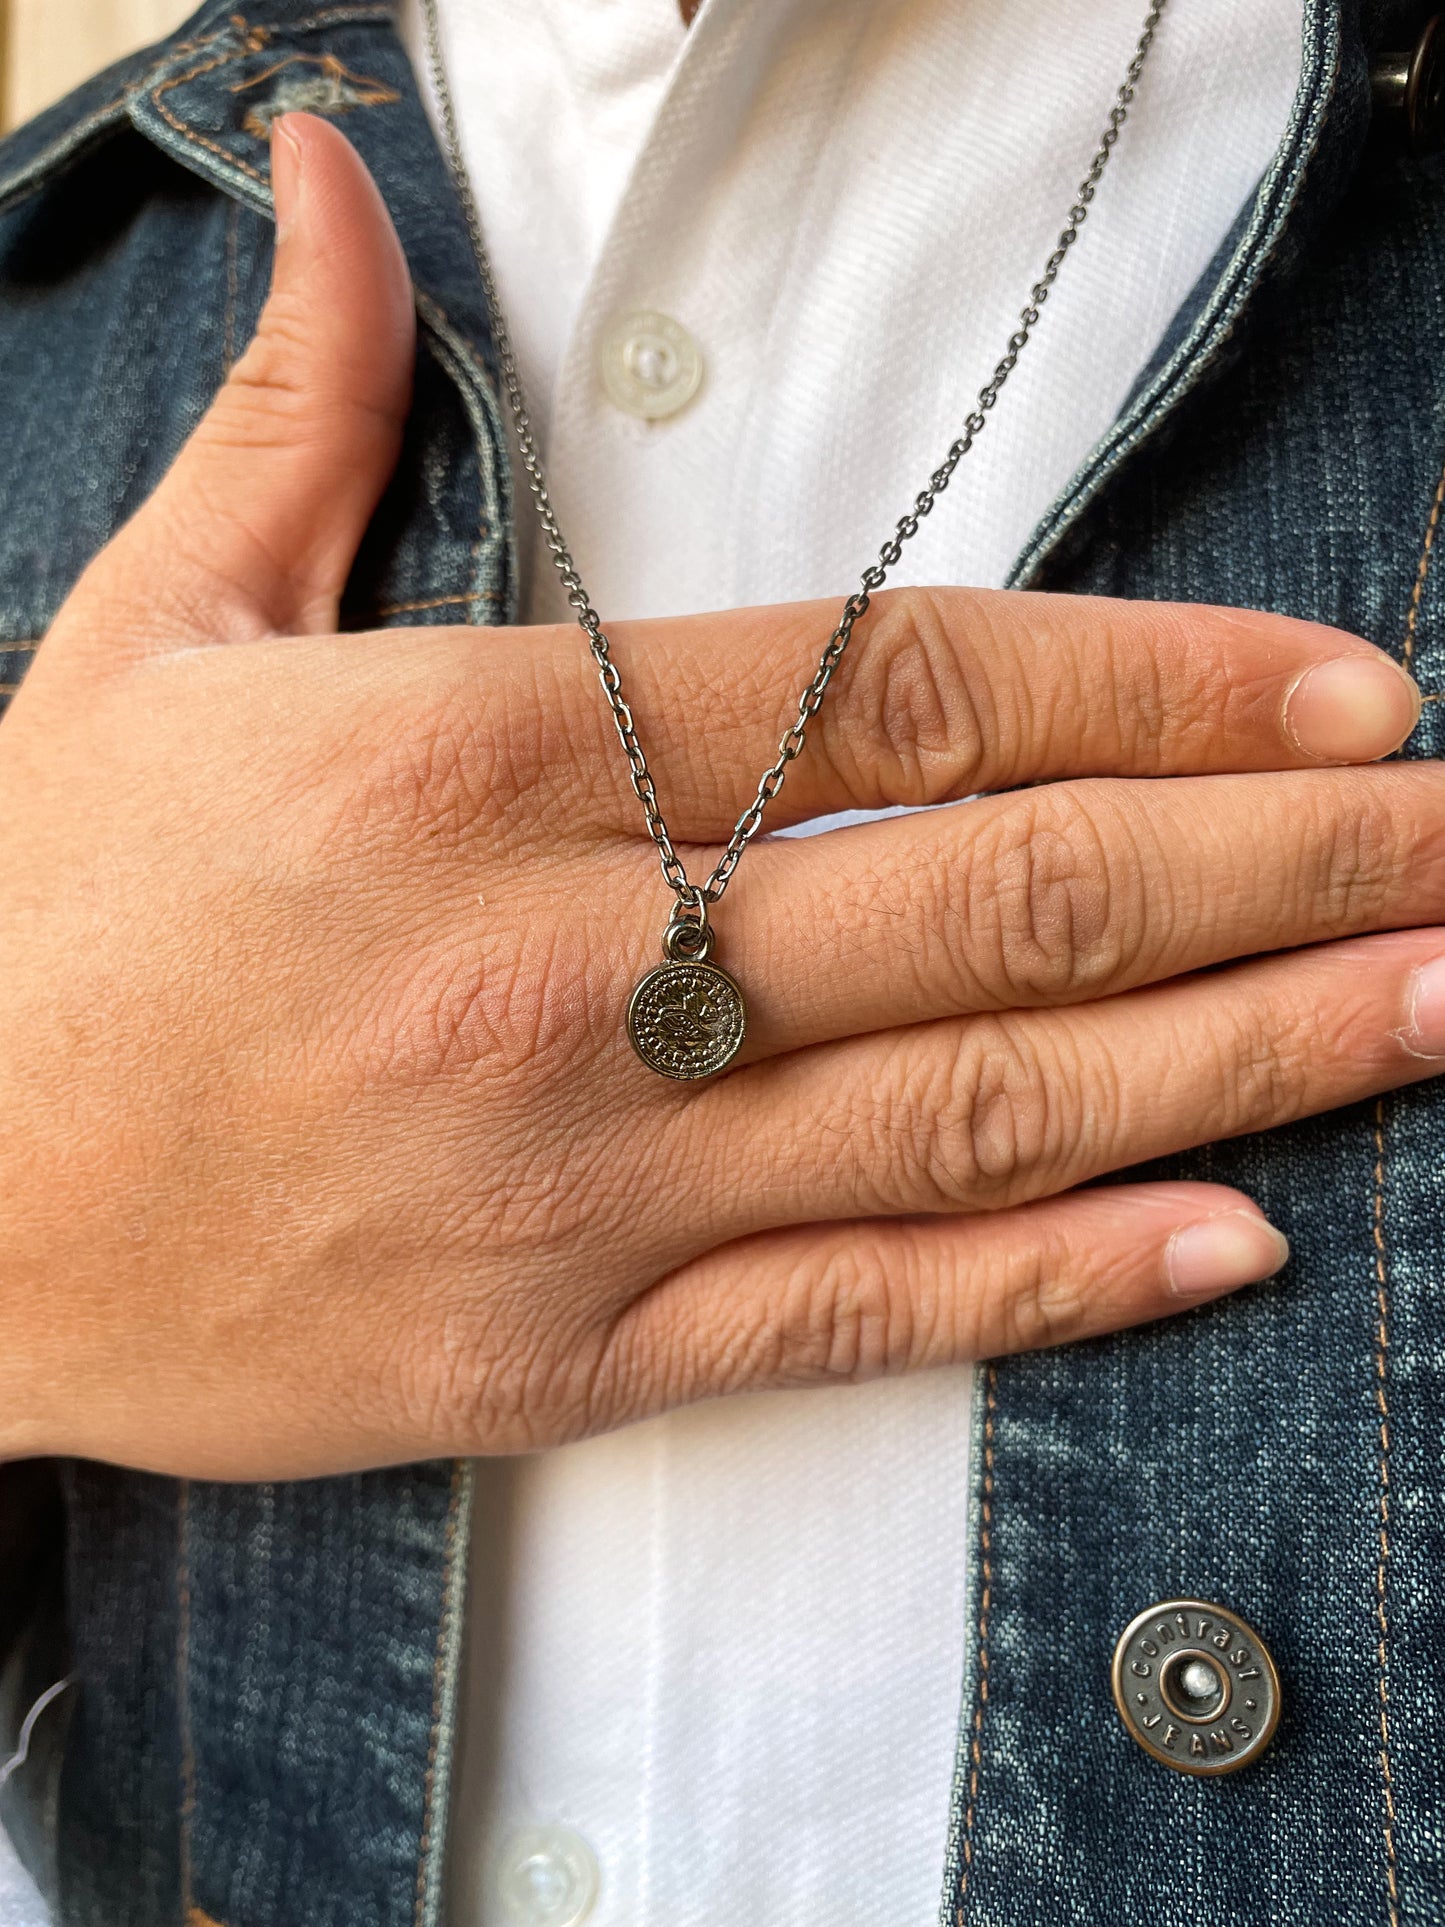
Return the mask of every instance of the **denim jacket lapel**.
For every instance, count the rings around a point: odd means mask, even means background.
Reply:
[[[483,468],[483,523],[475,542],[472,582],[446,597],[434,582],[433,608],[400,613],[490,622],[508,619],[515,605],[510,482],[485,300],[448,167],[437,145],[389,4],[307,5],[283,0],[248,13],[213,4],[160,50],[125,91],[126,110],[134,126],[186,167],[266,217],[272,214],[268,146],[271,121],[282,112],[303,109],[336,118],[368,164],[387,203],[411,267],[425,343],[463,398]]]

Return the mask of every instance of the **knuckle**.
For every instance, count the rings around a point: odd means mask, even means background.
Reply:
[[[1150,903],[1168,887],[1168,868],[1143,842],[1140,828],[1103,783],[1053,787],[1012,801],[997,816],[968,873],[967,915],[980,970],[994,978],[990,988],[1002,1003],[1045,1003],[1104,994],[1139,968],[1150,931]]]
[[[629,1302],[611,1319],[599,1345],[596,1366],[589,1372],[582,1401],[589,1433],[633,1421],[694,1401],[701,1385],[717,1397],[748,1388],[750,1337],[738,1324],[717,1330],[718,1321],[708,1316],[708,1308],[689,1293],[675,1291],[665,1279]]]
[[[991,1348],[1006,1354],[1055,1348],[1075,1336],[1080,1329],[1086,1296],[1075,1255],[1058,1239],[1040,1239],[1015,1256],[1003,1285],[991,1336]]]
[[[785,1351],[781,1330],[773,1321],[750,1318],[732,1306],[720,1317],[698,1302],[684,1303],[667,1290],[640,1301],[622,1327],[638,1334],[629,1345],[634,1361],[625,1379],[635,1392],[627,1411],[640,1416],[636,1389],[642,1389],[644,1407],[662,1409],[693,1401],[702,1387],[705,1396],[723,1397],[780,1383]]]
[[[989,721],[981,711],[988,679],[969,674],[955,634],[960,614],[953,600],[924,588],[905,588],[879,596],[874,603],[874,624],[865,647],[854,660],[846,697],[824,712],[822,748],[830,763],[847,777],[860,804],[929,805],[965,790],[982,763]]]
[[[1236,647],[1243,631],[1234,616],[1181,603],[1158,602],[1147,605],[1147,623],[1141,623],[1140,605],[1101,600],[1094,612],[1100,630],[1091,652],[1087,697],[1096,726],[1126,765],[1137,770],[1195,770],[1217,765],[1222,748],[1266,736],[1272,745],[1277,733],[1278,690],[1273,675],[1261,675],[1253,653]],[[1244,632],[1259,619],[1249,615]]]
[[[1093,677],[1085,694],[1090,703],[1101,698],[1111,724],[1111,740],[1124,767],[1146,769],[1159,765],[1159,745],[1175,734],[1201,748],[1217,734],[1222,679],[1210,675],[1207,665],[1197,681],[1168,678],[1164,664],[1169,653],[1167,633],[1152,647],[1141,647],[1137,624],[1109,619],[1113,605],[1104,612],[1104,632],[1099,654],[1104,672]],[[1172,615],[1162,618],[1167,626]]]
[[[505,783],[505,744],[483,718],[472,716],[465,701],[448,695],[423,703],[394,705],[390,689],[382,689],[375,702],[353,705],[345,727],[315,751],[308,767],[306,818],[314,841],[322,848],[365,852],[373,866],[381,859],[418,857],[429,863],[443,862],[467,850],[497,814]]]
[[[1410,862],[1402,844],[1401,825],[1384,800],[1373,795],[1373,786],[1353,785],[1344,796],[1333,789],[1322,797],[1311,824],[1307,846],[1314,860],[1301,868],[1308,909],[1331,932],[1348,933],[1375,922],[1394,897]]]
[[[1140,770],[1205,767],[1217,756],[1221,735],[1228,731],[1239,685],[1236,666],[1218,647],[1200,647],[1198,615],[1189,605],[1158,603],[1149,605],[1147,633],[1140,625],[1138,606],[1104,602],[1096,611],[1102,630],[1090,659],[1097,667],[1084,694],[1107,728],[1106,744],[1125,767]]]
[[[486,1212],[460,1213],[432,1245],[436,1287],[379,1331],[369,1351],[384,1362],[370,1380],[388,1411],[401,1414],[409,1434],[448,1451],[483,1453],[535,1450],[580,1438],[656,1407],[659,1385],[667,1387],[662,1402],[675,1402],[689,1335],[680,1331],[675,1342],[657,1344],[658,1332],[631,1319],[635,1298],[616,1225],[594,1238],[595,1216],[584,1185],[556,1187],[550,1180],[527,1180],[488,1200]]]
[[[1400,922],[1425,926],[1445,921],[1445,825],[1436,808],[1431,822],[1415,818],[1402,834],[1403,850],[1397,877],[1375,920],[1376,928],[1388,928]]]
[[[1312,1064],[1330,1060],[1338,1046],[1323,1013],[1309,1004],[1285,1014],[1267,1007],[1235,1009],[1230,1023],[1220,1026],[1215,1078],[1223,1129],[1210,1135],[1239,1135],[1291,1119],[1308,1108]],[[1180,1065],[1185,1075],[1198,1075],[1195,1065]]]
[[[577,1069],[580,1054],[609,1049],[630,982],[631,953],[595,944],[571,909],[576,887],[569,842],[560,839],[550,809],[520,806],[518,776],[506,731],[462,701],[409,717],[401,725],[386,715],[341,743],[314,769],[293,828],[306,854],[320,853],[331,871],[342,861],[386,900],[381,942],[367,951],[365,991],[345,1017],[346,1042],[363,1083],[415,1086],[455,1077],[498,1082],[524,1075],[529,1089]],[[648,854],[632,851],[640,874]]]
[[[910,1296],[890,1275],[890,1264],[881,1241],[863,1228],[833,1248],[825,1260],[806,1264],[789,1282],[782,1312],[769,1342],[772,1353],[759,1380],[775,1387],[862,1382],[908,1368],[917,1354],[921,1336]]]
[[[1402,812],[1402,881],[1408,882],[1413,894],[1417,886],[1429,920],[1435,920],[1445,896],[1445,767],[1437,763],[1421,763],[1408,766],[1408,805]]]
[[[881,1107],[880,1130],[901,1166],[906,1196],[912,1208],[946,1210],[1002,1204],[1036,1191],[1059,1161],[1068,1104],[1066,1077],[1048,1078],[1037,1052],[1007,1019],[968,1019],[952,1048],[934,1052],[937,1062],[907,1064],[890,1104]]]

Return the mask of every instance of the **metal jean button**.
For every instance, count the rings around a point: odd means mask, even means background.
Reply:
[[[1377,127],[1393,131],[1409,153],[1418,158],[1438,151],[1445,142],[1445,35],[1440,14],[1428,19],[1411,50],[1382,54],[1371,68],[1373,112]]]
[[[1113,1659],[1112,1684],[1115,1701],[1128,1733],[1151,1757],[1180,1772],[1212,1777],[1234,1771],[1256,1759],[1268,1746],[1278,1722],[1281,1699],[1278,1674],[1266,1644],[1240,1617],[1208,1602],[1187,1599],[1162,1602],[1137,1615],[1120,1635]]]

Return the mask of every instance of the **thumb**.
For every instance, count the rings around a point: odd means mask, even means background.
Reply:
[[[71,600],[84,610],[83,632],[106,639],[108,653],[146,654],[199,643],[334,630],[343,589],[362,535],[396,461],[411,390],[415,316],[406,261],[382,199],[357,151],[331,124],[310,115],[288,114],[275,121],[271,146],[277,233],[272,286],[254,338],[154,495],[90,567]]]

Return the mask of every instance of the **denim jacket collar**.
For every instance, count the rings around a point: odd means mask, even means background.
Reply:
[[[272,214],[268,135],[273,118],[289,110],[306,109],[339,119],[376,179],[399,233],[415,283],[419,315],[433,350],[466,396],[482,443],[503,450],[491,329],[462,211],[396,26],[392,0],[355,0],[350,4],[265,0],[243,12],[229,0],[211,0],[173,35],[111,68],[9,138],[0,154],[0,211],[32,191],[128,124],[188,169],[264,215]],[[496,466],[495,523],[509,526],[511,500],[504,458]],[[476,619],[495,621],[511,612],[511,569],[502,607],[490,595]]]
[[[396,33],[391,4],[297,4],[297,0],[263,1],[251,12],[213,5],[166,47],[126,91],[127,112],[135,127],[189,168],[263,211],[271,211],[268,134],[273,118],[288,110],[307,109],[337,118],[373,172],[398,228],[416,282],[425,320],[458,329],[490,363],[492,351],[480,286],[449,170],[435,140],[418,87]]]

